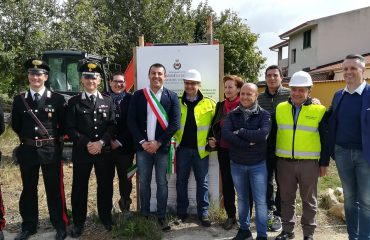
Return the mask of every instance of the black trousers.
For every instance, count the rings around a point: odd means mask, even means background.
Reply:
[[[277,158],[275,154],[275,149],[268,149],[267,156],[267,163],[266,161],[268,175],[267,184],[267,195],[266,193],[267,200],[268,210],[271,210],[275,208],[274,215],[277,216],[281,216],[281,202],[280,195],[279,184],[277,180]],[[277,190],[275,193],[274,188],[274,179],[277,185]]]
[[[43,165],[34,165],[20,164],[20,168],[23,187],[19,203],[20,213],[23,219],[22,226],[22,231],[28,230],[31,231],[36,231],[38,222],[38,191],[39,169],[41,168],[45,187],[50,218],[52,225],[57,229],[65,229],[68,224],[68,218],[66,212],[66,205],[64,191],[62,161]]]
[[[124,153],[118,150],[116,150],[111,152],[111,156],[114,162],[115,168],[116,168],[119,181],[119,190],[121,199],[127,203],[131,203],[131,200],[130,195],[132,191],[132,181],[127,179],[127,173],[128,169],[132,166],[134,157],[134,153]]]
[[[73,162],[73,167],[72,199],[72,212],[74,224],[79,227],[83,227],[86,220],[87,210],[88,188],[88,184],[92,168],[94,167],[97,183],[97,206],[99,218],[103,224],[112,224],[112,219],[111,212],[113,205],[112,206],[113,189],[114,167],[113,161],[108,157],[103,157],[92,162]]]
[[[1,184],[0,186],[0,231],[2,231],[4,229],[6,221],[5,222],[4,215],[5,214],[3,202],[1,188]]]
[[[230,164],[229,150],[221,147],[218,150],[218,159],[221,176],[222,184],[222,191],[224,203],[224,205],[228,218],[235,218],[236,211],[235,200],[235,191],[232,177],[231,173]]]

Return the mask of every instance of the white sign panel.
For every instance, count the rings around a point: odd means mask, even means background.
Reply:
[[[202,77],[201,90],[204,95],[212,98],[216,101],[218,101],[219,95],[219,45],[192,45],[188,46],[164,46],[142,47],[137,48],[136,62],[137,74],[137,89],[141,89],[149,85],[148,72],[150,66],[155,63],[160,63],[165,66],[167,73],[167,77],[164,85],[165,87],[174,91],[179,95],[183,93],[183,77],[185,72],[190,69],[196,69],[200,72]]]
[[[219,45],[190,45],[188,46],[164,46],[142,47],[137,47],[136,50],[137,89],[141,89],[149,85],[148,74],[149,67],[155,63],[160,63],[165,66],[167,73],[167,77],[164,86],[182,96],[184,90],[183,79],[184,73],[189,69],[195,68],[201,73],[202,77],[201,91],[204,95],[212,98],[217,102],[219,97]],[[211,152],[209,159],[209,188],[210,202],[219,205],[219,167],[216,152]],[[168,208],[172,211],[176,212],[176,174],[171,175],[167,175],[168,185]],[[189,207],[188,212],[196,214],[196,183],[193,172],[191,170],[188,186]],[[153,169],[151,185],[151,211],[156,211],[156,191],[155,174]]]

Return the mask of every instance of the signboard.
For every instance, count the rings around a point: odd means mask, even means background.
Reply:
[[[160,63],[165,66],[167,77],[165,81],[164,86],[182,96],[184,90],[183,77],[185,72],[190,69],[197,69],[202,75],[201,91],[204,95],[212,98],[216,101],[219,101],[220,53],[220,45],[187,45],[185,46],[162,46],[140,47],[136,47],[136,89],[141,89],[149,85],[148,74],[149,67],[155,63]],[[211,152],[209,160],[209,186],[210,202],[219,206],[219,167],[216,152]],[[168,209],[172,211],[176,211],[176,174],[171,175],[167,175],[168,185]],[[188,186],[189,206],[188,213],[196,213],[196,182],[192,171],[190,175]],[[156,211],[156,186],[154,168],[153,170],[151,189],[151,211]]]

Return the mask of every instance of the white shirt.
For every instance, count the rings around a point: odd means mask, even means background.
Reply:
[[[94,95],[96,100],[97,96],[97,91],[96,91],[93,93],[89,93],[85,91],[85,93],[88,99],[90,99],[90,96],[93,95]]]
[[[347,86],[343,89],[343,92],[349,92],[347,93],[352,94],[356,92],[360,95],[362,95],[362,93],[366,86],[366,81],[362,81],[364,82],[360,85],[359,86],[359,87],[352,92],[350,92]]]
[[[42,97],[46,89],[44,86],[39,92],[36,93],[40,94],[40,99]],[[34,95],[36,92],[30,88],[30,92],[33,100],[35,100],[35,96]]]
[[[147,104],[147,133],[148,141],[155,140],[155,135],[157,123],[157,118],[151,108],[148,102]],[[160,102],[163,91],[163,85],[155,94],[156,97],[159,102]]]

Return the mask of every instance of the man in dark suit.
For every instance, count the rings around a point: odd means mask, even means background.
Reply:
[[[49,66],[43,61],[36,59],[30,59],[24,64],[28,72],[29,90],[15,97],[13,102],[12,113],[12,127],[20,139],[20,145],[17,151],[17,157],[20,168],[23,188],[19,203],[20,211],[23,220],[22,225],[22,231],[15,239],[20,240],[27,239],[37,231],[38,219],[38,204],[37,189],[40,166],[43,174],[45,186],[50,219],[53,225],[57,229],[56,239],[63,239],[67,236],[65,230],[68,223],[65,201],[63,182],[62,155],[62,139],[64,131],[65,101],[63,96],[55,93],[45,88],[44,84],[48,78]]]
[[[5,226],[5,222],[6,222],[4,218],[4,213],[5,215],[3,201],[2,197],[1,186],[0,184],[0,240],[4,240],[3,230]],[[0,135],[4,132],[5,128],[4,119],[4,114],[1,104],[0,107]],[[1,160],[1,150],[0,152],[0,162]]]
[[[106,150],[109,145],[115,130],[115,119],[113,105],[111,98],[102,94],[97,90],[101,80],[102,69],[97,63],[91,62],[87,62],[80,66],[79,70],[82,74],[81,80],[83,87],[83,92],[71,98],[68,102],[66,126],[67,133],[71,138],[73,142],[72,156],[73,166],[72,201],[72,211],[74,226],[71,232],[72,237],[77,238],[82,234],[87,213],[88,182],[92,168],[94,167],[97,183],[97,205],[99,218],[108,232],[112,229],[112,218],[111,213],[112,207],[113,185],[114,167],[113,162]]]
[[[343,76],[346,83],[346,87],[336,92],[329,110],[330,117],[329,122],[328,149],[331,156],[335,161],[342,184],[344,193],[344,206],[349,239],[370,239],[370,230],[369,226],[370,220],[370,85],[364,80],[365,64],[365,59],[360,55],[352,55],[347,56],[343,62]]]
[[[165,68],[162,64],[156,63],[149,68],[148,79],[149,77],[149,87],[136,91],[131,100],[129,109],[128,124],[134,138],[134,142],[136,146],[136,157],[140,179],[140,208],[142,216],[148,216],[150,213],[150,199],[151,191],[150,186],[152,175],[153,165],[155,168],[157,191],[156,195],[157,199],[157,218],[165,231],[169,228],[164,226],[168,194],[168,189],[166,176],[166,172],[168,164],[169,155],[170,141],[175,132],[180,128],[180,110],[178,97],[175,93],[163,87],[166,76],[166,72]]]
[[[110,94],[114,104],[116,124],[117,124],[117,131],[114,137],[111,141],[111,146],[112,150],[111,154],[116,168],[119,181],[119,188],[120,196],[119,205],[122,212],[127,212],[130,208],[131,200],[130,196],[132,189],[132,180],[127,178],[127,173],[133,162],[134,155],[134,151],[132,135],[127,124],[128,109],[131,98],[131,94],[126,91],[126,84],[123,72],[115,72],[110,83],[111,92]]]

